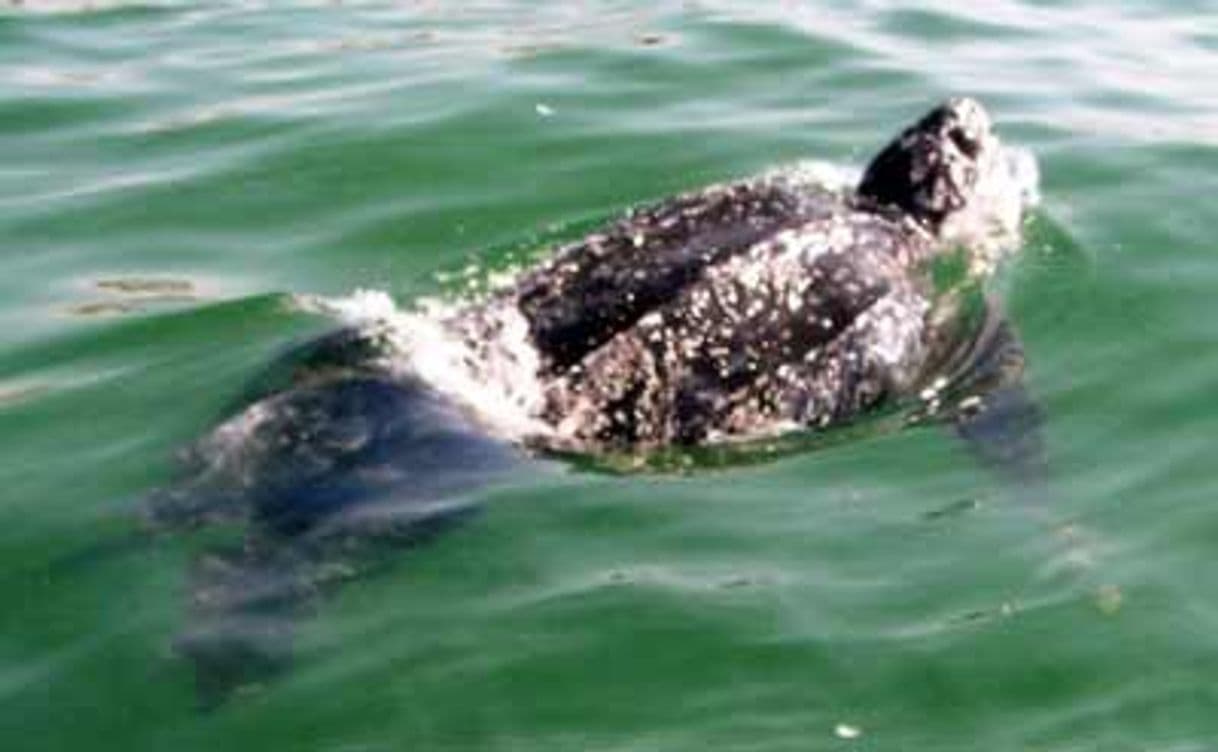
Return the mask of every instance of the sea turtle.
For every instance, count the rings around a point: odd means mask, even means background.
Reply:
[[[751,438],[801,427],[823,427],[848,420],[884,401],[922,390],[942,367],[941,356],[957,339],[960,282],[983,277],[1016,242],[1034,163],[1022,152],[1005,149],[992,132],[988,116],[975,100],[953,98],[904,131],[871,162],[855,190],[830,190],[788,171],[710,188],[629,212],[623,219],[559,250],[488,300],[456,308],[442,322],[453,338],[469,345],[451,367],[471,371],[471,381],[494,384],[498,373],[526,366],[523,411],[536,422],[527,439],[544,447],[596,451]],[[953,259],[965,265],[961,279],[936,287],[934,269]]]
[[[1000,143],[982,106],[964,98],[948,100],[907,128],[871,161],[855,188],[827,187],[797,169],[715,186],[642,207],[566,246],[480,299],[457,303],[401,321],[382,319],[338,331],[290,353],[288,375],[193,447],[187,477],[149,500],[146,516],[158,528],[236,517],[246,524],[241,543],[199,558],[192,580],[192,623],[178,644],[196,662],[202,687],[215,698],[275,660],[294,611],[353,560],[352,550],[424,538],[467,515],[460,494],[547,450],[596,454],[745,440],[842,423],[889,402],[915,404],[914,415],[949,412],[983,456],[1026,474],[1037,463],[1037,413],[1017,383],[1023,355],[1008,325],[981,293],[980,282],[1016,244],[1034,180],[1034,161]]]

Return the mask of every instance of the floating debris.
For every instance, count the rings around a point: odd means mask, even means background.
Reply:
[[[762,585],[768,584],[766,579],[755,576],[745,574],[741,574],[722,579],[717,584],[718,589],[724,590],[755,587]]]
[[[373,51],[389,49],[395,46],[395,41],[392,37],[368,35],[369,36],[351,36],[330,40],[323,40],[316,42],[316,52],[327,53]]]
[[[643,565],[626,568],[616,568],[608,572],[604,577],[605,582],[613,586],[631,585],[647,587],[670,588],[693,592],[698,591],[704,592],[768,587],[774,585],[777,579],[774,575],[762,572],[740,572],[717,575],[707,572],[703,573],[684,571],[661,566]]]
[[[998,618],[1009,618],[1019,612],[1020,608],[1017,602],[1011,601],[1004,601],[997,608],[975,609],[949,618],[946,623],[953,626],[982,623]]]
[[[88,301],[69,307],[68,314],[76,316],[98,316],[128,314],[142,310],[146,306],[160,304],[176,304],[198,300],[198,292],[194,283],[184,279],[161,277],[117,277],[97,280],[90,283],[90,288],[106,295],[105,299]]]
[[[86,317],[127,314],[135,311],[139,308],[131,303],[120,301],[93,301],[73,306],[67,310],[70,315]]]
[[[538,115],[542,117],[551,117],[555,114],[555,110],[549,106],[543,103],[537,103],[535,106],[535,110]]]
[[[1111,584],[1105,584],[1098,589],[1095,596],[1095,604],[1101,613],[1108,616],[1114,615],[1120,610],[1123,605],[1124,598],[1122,590],[1117,585]]]
[[[95,288],[127,295],[155,295],[159,296],[174,295],[194,295],[194,284],[188,280],[169,278],[146,278],[135,277],[131,278],[117,278],[98,280],[95,284]]]
[[[927,511],[921,515],[921,519],[929,522],[957,516],[980,508],[981,504],[978,499],[970,498],[965,498],[953,501],[941,507]]]
[[[861,729],[855,726],[843,723],[838,723],[834,729],[835,736],[841,739],[852,740],[861,737],[862,733]]]

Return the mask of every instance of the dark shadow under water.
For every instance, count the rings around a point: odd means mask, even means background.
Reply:
[[[185,628],[175,641],[175,649],[194,665],[201,704],[214,708],[243,686],[261,683],[285,668],[291,659],[293,626],[325,593],[352,577],[374,571],[399,555],[470,519],[478,510],[468,496],[506,478],[528,460],[517,448],[487,436],[453,405],[421,384],[361,372],[359,353],[369,343],[357,332],[344,330],[288,354],[296,375],[283,390],[254,402],[189,449],[181,481],[148,497],[142,512],[152,531],[179,531],[224,524],[237,530],[237,540],[209,546],[193,561],[187,583],[189,599]]]

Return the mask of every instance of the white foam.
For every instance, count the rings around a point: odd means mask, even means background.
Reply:
[[[782,181],[796,186],[803,185],[822,188],[830,191],[839,192],[853,189],[861,179],[863,170],[859,166],[842,164],[821,160],[810,159],[771,168],[762,174],[762,179]]]
[[[386,344],[383,365],[397,375],[417,377],[465,407],[493,434],[512,441],[550,434],[551,429],[538,418],[543,402],[538,353],[529,341],[527,322],[519,311],[507,302],[483,301],[482,321],[491,316],[496,324],[494,337],[487,338],[476,325],[471,304],[424,299],[411,308],[400,308],[386,292],[375,290],[358,290],[346,297],[299,296],[296,300],[300,308],[333,316],[345,324],[374,331]]]
[[[402,313],[390,295],[382,291],[366,289],[357,289],[347,297],[327,297],[307,295],[294,295],[294,301],[300,309],[310,312],[329,315],[348,325],[355,326],[366,326],[389,320]]]
[[[970,250],[972,271],[977,277],[991,273],[1000,262],[1018,248],[1021,240],[1023,220],[1028,210],[1040,203],[1040,180],[1038,164],[1032,153],[1025,148],[1002,145],[998,156],[982,165],[987,168],[979,176],[974,197],[966,209],[950,214],[939,231],[942,240],[964,246]]]

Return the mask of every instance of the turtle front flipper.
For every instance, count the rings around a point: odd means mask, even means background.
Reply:
[[[954,422],[954,429],[980,460],[997,471],[1005,480],[1021,488],[1028,489],[1040,487],[1046,482],[1047,462],[1043,434],[1043,409],[1030,395],[1022,382],[1016,382],[993,390],[978,398],[979,402],[968,402],[957,407]]]
[[[988,322],[974,342],[968,370],[959,377],[943,415],[950,419],[952,428],[979,461],[993,471],[1003,484],[1002,496],[1052,539],[1052,551],[1039,575],[1068,576],[1076,586],[1090,591],[1094,605],[1106,614],[1119,607],[1120,588],[1105,579],[1104,570],[1098,566],[1105,544],[1101,533],[1084,522],[1071,519],[1068,511],[1053,503],[1059,498],[1050,482],[1048,449],[1045,437],[1046,412],[1024,382],[1025,351],[1012,325],[991,301],[987,311]]]
[[[954,430],[981,462],[993,469],[1007,482],[1025,491],[1042,488],[1047,479],[1047,456],[1044,438],[1044,410],[1028,391],[1024,380],[1025,356],[1023,346],[1013,326],[995,301],[987,300],[982,322],[976,334],[958,354],[953,374],[943,379],[946,383],[943,397],[933,387],[923,395],[935,404],[945,399],[946,415],[951,421]]]

